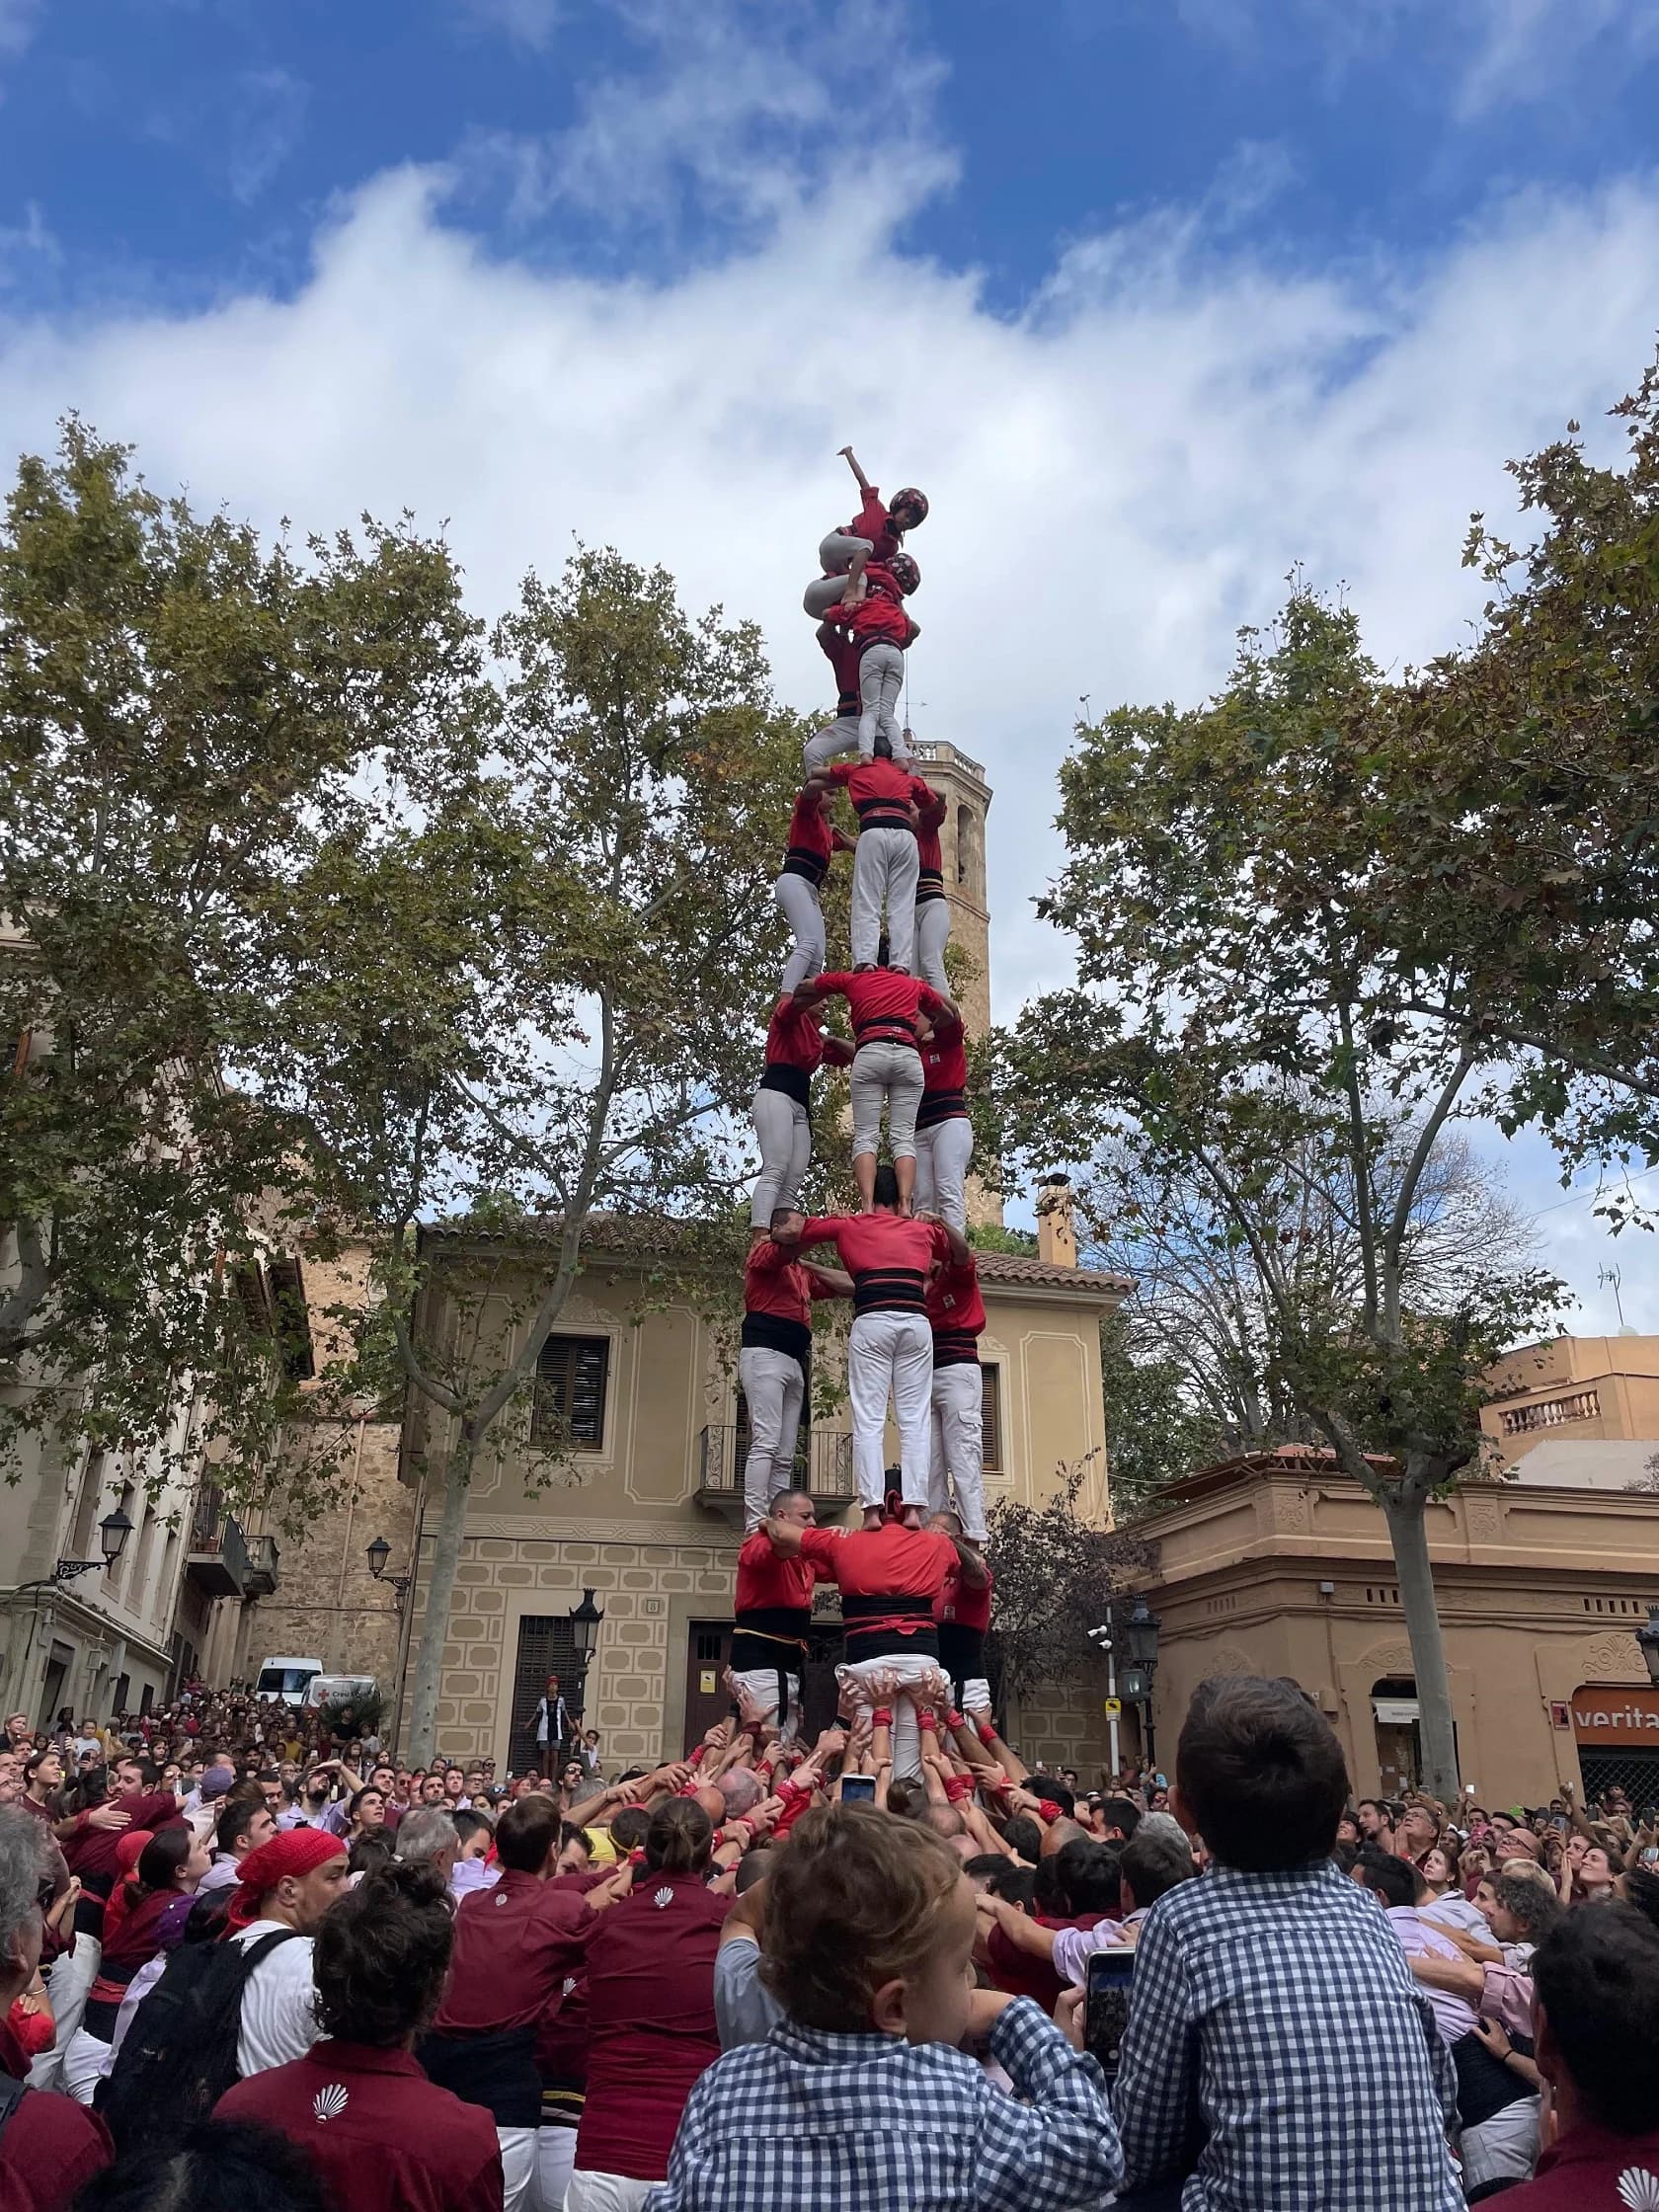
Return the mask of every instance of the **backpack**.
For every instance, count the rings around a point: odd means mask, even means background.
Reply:
[[[277,1945],[298,1934],[284,1928],[248,1944],[217,1940],[181,1944],[135,2013],[110,2072],[98,2089],[94,2105],[109,2126],[119,2154],[175,2147],[186,2128],[208,2117],[219,2097],[239,2079],[237,2052],[242,1995],[253,1969]]]

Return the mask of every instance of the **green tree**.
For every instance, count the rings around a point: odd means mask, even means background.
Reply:
[[[1152,1192],[1198,1183],[1213,1206],[1222,1246],[1246,1252],[1262,1301],[1267,1380],[1379,1503],[1389,1531],[1418,1686],[1428,1782],[1443,1797],[1457,1788],[1451,1706],[1425,1531],[1424,1504],[1477,1454],[1481,1373],[1494,1355],[1541,1319],[1558,1287],[1528,1269],[1489,1268],[1472,1252],[1433,1304],[1412,1304],[1409,1266],[1425,1176],[1454,1117],[1470,1109],[1490,1048],[1439,1018],[1380,1015],[1368,856],[1327,833],[1354,781],[1353,737],[1378,714],[1382,679],[1362,653],[1353,616],[1296,589],[1274,633],[1246,633],[1227,689],[1200,711],[1122,709],[1080,733],[1061,777],[1067,863],[1043,910],[1078,940],[1080,988],[1034,1001],[1003,1051],[1012,1128],[1029,1151],[1091,1160],[1103,1145],[1127,1147]],[[1316,1197],[1329,1217],[1351,1224],[1355,1283],[1304,1264],[1304,1247],[1287,1224]],[[1408,1156],[1397,1156],[1401,1125],[1413,1131]]]
[[[1148,1346],[1134,1314],[1121,1309],[1103,1320],[1100,1333],[1106,1450],[1114,1520],[1120,1527],[1141,1517],[1159,1490],[1222,1457],[1227,1447],[1214,1419],[1189,1401],[1186,1375],[1179,1364]]]
[[[278,1014],[259,1069],[261,1092],[302,1123],[341,1210],[386,1225],[386,1301],[404,1372],[428,1414],[439,1507],[412,1692],[411,1755],[430,1758],[454,1578],[478,1458],[527,1424],[539,1355],[581,1273],[595,1214],[672,1226],[652,1241],[656,1286],[731,1266],[730,1209],[750,1167],[742,1129],[779,966],[780,928],[770,895],[780,826],[799,780],[801,726],[773,705],[756,630],[680,610],[671,578],[604,551],[582,551],[552,585],[533,577],[490,640],[501,677],[482,767],[472,734],[414,822],[361,805],[341,815],[318,846],[286,933],[269,943]],[[515,1258],[536,1253],[529,1291]],[[421,1237],[421,1224],[447,1224],[453,1234]]]
[[[1059,1469],[1059,1486],[1041,1508],[1006,1498],[991,1508],[987,1554],[995,1582],[994,1642],[1003,1691],[1016,1699],[1043,1684],[1067,1685],[1092,1672],[1096,1651],[1088,1632],[1108,1620],[1112,1600],[1154,1572],[1155,1551],[1137,1538],[1100,1528],[1078,1514],[1078,1500],[1088,1469],[1088,1460]]]
[[[0,528],[0,1028],[17,1048],[0,1098],[0,1237],[12,1262],[0,1307],[0,1466],[12,1481],[32,1452],[72,1460],[86,1445],[126,1449],[133,1471],[158,1491],[192,1452],[217,1439],[230,1449],[218,1474],[233,1496],[258,1495],[295,1393],[284,1373],[281,1316],[231,1294],[264,1252],[282,1248],[312,1213],[301,1131],[226,1075],[267,1029],[266,939],[325,819],[446,712],[457,674],[476,666],[477,646],[447,551],[402,527],[265,546],[250,527],[158,495],[133,473],[129,452],[69,420],[55,458],[24,457]]]

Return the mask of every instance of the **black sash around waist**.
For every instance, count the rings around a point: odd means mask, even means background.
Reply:
[[[760,1090],[774,1090],[790,1097],[810,1110],[811,1101],[810,1086],[811,1078],[809,1070],[791,1064],[770,1062],[765,1065],[758,1086]]]
[[[960,1699],[964,1681],[985,1677],[985,1630],[945,1621],[938,1626],[940,1664],[953,1682]]]
[[[745,1314],[741,1332],[741,1345],[746,1348],[768,1348],[794,1358],[805,1368],[811,1350],[812,1332],[807,1324],[766,1312],[751,1311]]]
[[[854,808],[859,818],[861,829],[894,828],[913,833],[913,828],[908,811],[902,802],[889,798],[879,797],[862,801],[854,801]]]
[[[933,1331],[933,1363],[935,1371],[945,1367],[971,1364],[979,1367],[978,1331],[963,1329],[942,1329],[935,1327]]]
[[[861,715],[861,696],[857,690],[843,690],[837,694],[837,719],[859,719]]]
[[[869,1016],[862,1022],[855,1020],[853,1025],[856,1045],[881,1042],[905,1044],[916,1048],[917,1042],[913,1020],[895,1013]]]
[[[535,2028],[531,2025],[490,2032],[464,2035],[431,2030],[418,2041],[415,2054],[430,2079],[464,2101],[488,2109],[498,2127],[537,2127],[540,2117],[541,2082],[534,2055]]]
[[[854,1277],[854,1297],[855,1314],[882,1310],[924,1311],[924,1277],[920,1270],[891,1268],[865,1270]]]
[[[802,877],[816,886],[821,886],[829,865],[829,857],[808,848],[793,846],[787,848],[782,874]]]
[[[748,1608],[736,1615],[735,1633],[749,1633],[804,1646],[811,1627],[811,1607],[772,1606]]]
[[[849,1664],[893,1654],[938,1657],[939,1645],[930,1599],[882,1595],[842,1596],[842,1613],[845,1631],[845,1660]],[[861,1629],[860,1620],[880,1620],[887,1625]],[[914,1620],[918,1625],[912,1630],[903,1629],[891,1623]]]
[[[918,1129],[935,1126],[947,1119],[968,1117],[968,1110],[965,1091],[953,1089],[939,1089],[931,1092],[925,1091],[918,1107],[916,1125]]]
[[[919,872],[915,902],[917,906],[930,902],[941,901],[945,898],[945,893],[942,872],[924,868]]]

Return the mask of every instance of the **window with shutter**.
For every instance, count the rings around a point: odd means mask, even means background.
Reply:
[[[602,1447],[608,1371],[609,1338],[549,1336],[539,1356],[531,1419],[530,1442],[554,1445],[563,1444],[579,1450],[598,1450]]]
[[[983,1466],[986,1471],[998,1472],[1002,1470],[1002,1457],[1000,1447],[999,1388],[999,1367],[993,1363],[982,1366],[983,1401]]]

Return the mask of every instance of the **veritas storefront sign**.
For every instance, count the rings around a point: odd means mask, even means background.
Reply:
[[[1659,1749],[1659,1688],[1617,1685],[1588,1685],[1576,1690],[1570,1701],[1571,1724],[1576,1741],[1585,1746]]]

